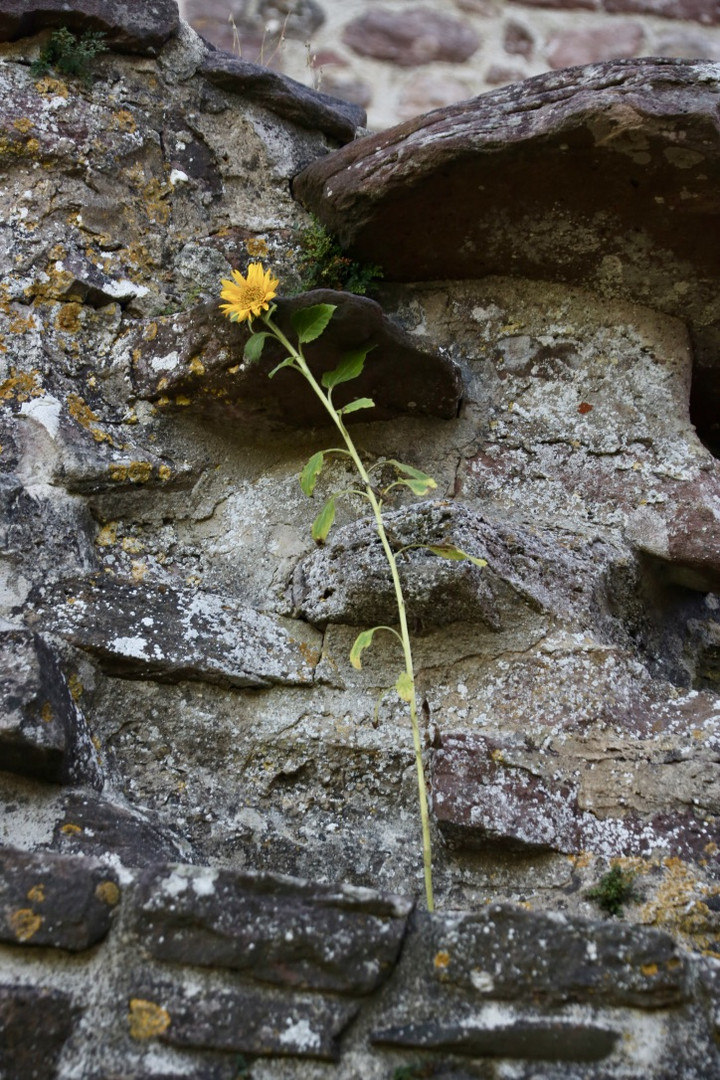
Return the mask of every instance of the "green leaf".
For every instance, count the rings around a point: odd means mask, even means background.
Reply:
[[[313,341],[323,333],[336,309],[336,305],[320,304],[296,311],[292,317],[292,324],[301,344]]]
[[[363,409],[371,408],[375,406],[374,400],[367,398],[361,398],[353,401],[347,405],[337,410],[339,414],[343,415]]]
[[[268,378],[273,378],[277,372],[281,369],[285,367],[292,366],[294,362],[294,357],[288,357],[280,363],[268,374]]]
[[[370,646],[374,633],[382,627],[375,627],[369,630],[362,631],[357,637],[351,649],[349,658],[351,664],[355,669],[359,670],[363,667],[360,658],[363,651]]]
[[[346,354],[337,367],[333,371],[325,372],[321,378],[322,385],[327,389],[331,389],[340,384],[351,380],[359,376],[362,372],[367,354],[375,347],[371,345],[366,348],[357,349]]]
[[[403,671],[399,677],[395,685],[395,689],[402,700],[411,703],[414,697],[414,686],[413,679],[407,671]]]
[[[261,357],[266,337],[273,336],[268,332],[259,332],[253,334],[248,340],[245,345],[244,352],[244,359],[252,363],[258,361]]]
[[[337,496],[333,494],[326,502],[314,521],[312,527],[312,539],[321,544],[325,541],[334,521],[335,515],[335,503]]]
[[[412,466],[407,465],[394,459],[387,459],[387,464],[393,465],[398,472],[411,479],[424,482],[427,490],[435,489],[437,485],[436,481],[426,473]]]
[[[486,560],[482,558],[470,555],[450,543],[435,545],[428,545],[428,550],[442,558],[455,561],[469,561],[480,567],[484,567],[488,565]]]
[[[324,452],[321,451],[314,454],[309,460],[303,469],[300,478],[300,485],[303,492],[306,496],[312,496],[316,483],[318,477],[323,467],[324,461]]]
[[[425,480],[410,478],[406,478],[396,482],[407,486],[415,495],[422,496],[428,494],[436,485],[434,481],[429,477],[430,483]]]

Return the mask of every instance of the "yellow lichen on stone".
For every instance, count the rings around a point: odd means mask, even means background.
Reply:
[[[123,550],[131,554],[140,554],[143,550],[143,544],[136,538],[131,536],[127,536],[123,538],[121,545]]]
[[[105,524],[96,538],[95,543],[97,546],[106,547],[114,545],[117,541],[117,531],[118,525],[117,521],[112,521]]]
[[[26,135],[30,129],[34,126],[33,121],[27,117],[24,117],[13,120],[13,127],[21,133]]]
[[[152,341],[157,335],[158,330],[158,326],[156,322],[151,322],[144,328],[143,335],[143,339],[147,341]]]
[[[18,941],[23,942],[29,941],[37,932],[44,922],[44,917],[36,913],[30,908],[22,908],[14,911],[9,917],[10,928]]]
[[[444,950],[440,950],[436,954],[433,960],[434,967],[438,970],[444,970],[450,965],[450,954]]]
[[[120,899],[120,890],[116,883],[110,880],[106,880],[98,884],[95,890],[95,895],[97,899],[111,907],[116,906]]]
[[[148,565],[138,560],[133,560],[131,563],[131,576],[134,582],[139,583],[146,577],[148,570]]]
[[[145,483],[150,479],[152,472],[152,466],[150,462],[144,461],[133,461],[128,465],[127,475],[129,480],[134,483]]]
[[[172,469],[166,464],[161,464],[158,469],[158,476],[160,480],[164,483],[168,481],[172,478]]]
[[[190,371],[197,375],[201,375],[205,373],[205,367],[199,357],[196,356],[191,359],[189,363],[189,367]]]
[[[191,399],[184,395],[179,395],[174,398],[175,405],[180,406],[187,406],[191,404]]]
[[[53,719],[53,711],[52,707],[50,703],[46,701],[43,705],[41,711],[41,718],[44,723],[51,723]]]
[[[77,835],[82,833],[82,828],[76,824],[72,823],[66,823],[60,827],[60,832],[65,835]]]
[[[248,254],[254,258],[265,259],[268,255],[268,246],[266,241],[260,237],[254,237],[248,239],[245,244]]]
[[[131,112],[126,109],[120,109],[112,115],[110,126],[115,129],[129,133],[133,133],[136,129],[136,122]]]
[[[165,1032],[171,1024],[171,1018],[167,1010],[153,1002],[143,999],[132,998],[129,1003],[128,1019],[130,1035],[136,1039],[143,1039],[155,1037]]]
[[[41,883],[31,886],[27,893],[27,899],[33,902],[42,903],[45,899],[45,887],[43,883]]]
[[[72,418],[85,429],[89,431],[97,442],[107,442],[111,445],[115,445],[112,436],[102,429],[98,418],[83,399],[78,394],[70,393],[67,398],[68,410]]]
[[[78,701],[84,692],[84,687],[79,677],[76,673],[71,673],[67,680],[69,691],[74,701]]]
[[[720,947],[720,938],[714,930],[714,920],[712,912],[704,900],[713,890],[697,878],[691,867],[677,857],[667,857],[662,862],[663,878],[653,898],[647,901],[640,910],[640,921],[645,924],[655,926],[687,940],[692,947],[715,953]]]
[[[36,371],[16,373],[15,369],[11,368],[9,377],[0,386],[0,401],[8,401],[15,400],[22,403],[32,398],[44,396],[45,391],[38,383],[37,378],[40,373]]]
[[[46,76],[35,83],[35,88],[38,93],[50,96],[59,96],[67,100],[69,94],[69,88],[65,83],[52,77]]]
[[[83,310],[82,304],[75,302],[71,302],[62,305],[55,318],[55,326],[57,330],[61,332],[74,334],[79,332],[82,327],[80,316]]]

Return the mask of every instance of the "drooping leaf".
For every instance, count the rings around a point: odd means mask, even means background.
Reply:
[[[414,686],[413,681],[410,675],[407,671],[403,671],[396,681],[395,689],[402,700],[411,703],[414,697]]]
[[[321,304],[301,309],[293,314],[291,321],[300,343],[308,343],[316,339],[323,333],[336,309],[336,305]]]
[[[287,357],[280,363],[268,374],[268,378],[273,378],[278,371],[283,368],[290,366],[294,363],[294,357]]]
[[[262,354],[266,338],[272,335],[268,332],[259,332],[253,334],[248,340],[245,345],[244,352],[244,359],[251,363],[258,361]]]
[[[428,550],[442,558],[455,561],[469,561],[480,567],[487,567],[487,560],[479,557],[472,556],[458,548],[454,545],[449,543],[434,545],[428,545]]]
[[[437,485],[436,481],[426,473],[412,466],[407,465],[394,459],[388,459],[387,464],[394,466],[399,473],[414,480],[420,481],[424,482],[428,490],[435,489]]]
[[[396,482],[407,486],[416,496],[422,496],[428,494],[436,485],[432,478],[427,478],[430,481],[413,478],[405,478]]]
[[[303,492],[306,496],[312,496],[318,477],[323,467],[324,461],[324,452],[319,451],[311,457],[303,469],[300,476],[300,485]]]
[[[343,415],[363,409],[371,408],[375,406],[375,404],[373,400],[369,398],[360,398],[351,402],[345,406],[337,410],[339,413]]]
[[[334,521],[335,515],[335,503],[337,496],[333,494],[325,503],[322,509],[315,519],[312,526],[312,539],[321,544],[325,541]]]
[[[347,353],[335,369],[323,374],[321,380],[323,387],[331,389],[340,384],[351,380],[359,376],[362,372],[367,355],[374,346],[369,346],[365,348],[361,348]]]
[[[357,637],[351,649],[349,658],[352,666],[359,671],[362,668],[361,657],[362,652],[371,645],[373,636],[377,630],[382,628],[377,626],[369,630],[362,631]]]

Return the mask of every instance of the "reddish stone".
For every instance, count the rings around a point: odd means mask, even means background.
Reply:
[[[658,39],[654,49],[655,54],[659,56],[692,59],[706,59],[720,62],[720,43],[717,39],[711,40],[701,31],[687,31],[679,30],[674,33],[666,35]]]
[[[716,0],[603,0],[604,9],[610,13],[639,13],[677,19],[691,20],[707,25],[720,25],[720,6]]]
[[[358,54],[392,62],[400,66],[411,67],[435,61],[459,63],[466,61],[478,48],[479,40],[474,31],[464,23],[424,8],[418,8],[407,12],[397,13],[381,9],[371,11],[348,24],[343,32],[343,41]]]
[[[573,10],[578,9],[597,10],[600,6],[600,0],[509,0],[512,2],[520,4],[527,7],[539,7],[553,9]]]
[[[488,85],[497,86],[520,82],[525,78],[525,72],[517,68],[501,65],[493,65],[485,72],[485,81]]]
[[[533,36],[527,28],[520,24],[513,22],[509,22],[505,29],[503,44],[505,51],[511,55],[520,55],[526,58],[530,57],[533,51],[534,45],[534,40]]]
[[[547,58],[549,66],[554,69],[564,68],[606,60],[632,57],[640,53],[644,37],[643,27],[636,23],[620,23],[587,29],[563,31],[550,40],[547,49]]]
[[[472,95],[468,85],[453,76],[423,75],[411,80],[399,97],[397,111],[402,118],[408,118],[466,99]]]

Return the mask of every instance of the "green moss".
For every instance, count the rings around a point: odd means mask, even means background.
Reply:
[[[51,34],[48,42],[31,68],[32,74],[36,76],[43,76],[51,69],[64,75],[78,78],[87,84],[91,79],[91,65],[96,55],[107,50],[108,46],[104,42],[105,33],[88,31],[78,38],[64,26]]]
[[[624,904],[640,899],[633,886],[634,874],[623,870],[620,866],[615,865],[600,880],[596,886],[587,892],[586,896],[590,899],[594,900],[603,911],[612,916],[621,915]]]
[[[300,253],[299,264],[302,288],[306,290],[318,288],[327,288],[341,290],[364,295],[373,281],[383,276],[382,268],[374,264],[363,265],[345,255],[339,243],[321,224],[316,218],[312,216],[310,225],[299,234]]]

